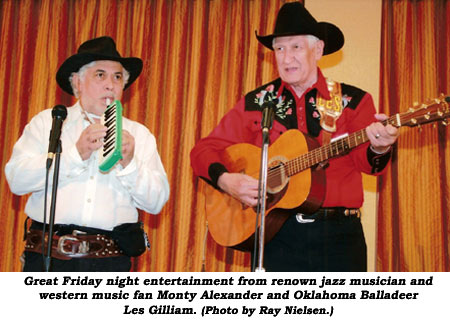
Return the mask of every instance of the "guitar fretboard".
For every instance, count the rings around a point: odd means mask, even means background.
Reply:
[[[315,149],[301,156],[288,161],[285,165],[288,176],[292,176],[302,171],[312,167],[324,161],[347,153],[352,149],[368,141],[369,141],[365,128],[348,135],[328,144]],[[384,125],[390,124],[396,127],[400,127],[406,124],[413,126],[419,123],[413,118],[418,116],[418,111],[411,113],[397,114],[381,122]],[[437,120],[426,115],[420,114],[419,116],[424,117],[420,122],[421,124]]]
[[[365,129],[363,129],[339,139],[331,143],[315,149],[301,156],[291,160],[286,163],[287,175],[292,176],[304,170],[314,166],[328,159],[342,155],[359,145],[363,144],[369,140],[366,133]]]
[[[324,145],[298,157],[288,161],[284,165],[285,171],[288,176],[292,176],[302,171],[312,167],[328,159],[336,157],[347,153],[352,149],[368,141],[369,141],[365,128],[329,143],[331,144]],[[450,97],[441,96],[433,100],[428,104],[424,104],[418,109],[412,109],[405,113],[395,115],[381,122],[384,125],[390,124],[395,127],[408,126],[412,127],[436,121],[443,120],[444,125],[447,125],[446,118],[450,117]],[[280,167],[270,169],[275,171],[280,170]]]

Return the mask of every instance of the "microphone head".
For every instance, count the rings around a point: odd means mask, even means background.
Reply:
[[[61,105],[56,105],[52,110],[52,117],[55,118],[59,118],[63,120],[67,117],[67,109],[65,106]]]
[[[276,105],[274,101],[272,100],[270,101],[268,101],[264,103],[264,108],[266,108],[274,110],[276,109]]]

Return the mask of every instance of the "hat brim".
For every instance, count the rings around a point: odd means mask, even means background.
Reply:
[[[291,36],[300,35],[313,35],[320,39],[324,41],[324,50],[323,55],[327,55],[335,52],[339,50],[343,47],[344,43],[344,36],[342,32],[338,27],[333,24],[325,22],[319,22],[314,30],[301,30],[294,32],[290,32],[274,34],[263,36],[258,35],[255,30],[255,34],[259,42],[269,49],[273,51],[273,39],[277,37]]]
[[[124,88],[124,90],[128,88],[137,78],[140,74],[143,67],[143,63],[141,59],[132,57],[128,58],[124,58],[114,57],[98,54],[90,53],[80,53],[72,56],[65,60],[59,69],[56,75],[56,79],[59,86],[66,92],[72,95],[74,95],[72,87],[70,83],[69,78],[74,72],[78,72],[82,66],[94,61],[105,60],[115,61],[120,62],[125,69],[129,72],[130,76],[127,83]]]

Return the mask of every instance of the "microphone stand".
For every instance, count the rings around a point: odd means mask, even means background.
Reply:
[[[264,244],[265,234],[265,219],[266,205],[267,185],[268,163],[268,149],[270,141],[269,136],[269,131],[272,127],[275,110],[275,105],[271,103],[263,109],[262,130],[262,146],[260,166],[260,173],[258,191],[257,219],[260,218],[259,236],[257,236],[258,221],[256,221],[255,240],[255,251],[256,249],[256,238],[258,238],[258,265],[255,271],[258,272],[264,272],[263,263]]]
[[[48,272],[50,271],[51,261],[51,255],[53,230],[55,217],[55,209],[58,183],[59,175],[60,159],[60,155],[62,151],[61,140],[58,140],[57,146],[55,154],[55,162],[53,180],[51,201],[49,222],[48,241],[47,253],[44,259],[44,263],[45,271]],[[45,237],[45,233],[43,236]]]
[[[258,265],[255,271],[258,272],[264,272],[263,263],[264,240],[265,234],[265,219],[266,205],[267,183],[268,161],[269,132],[269,128],[264,128],[262,131],[263,135],[262,139],[263,141],[261,155],[260,175],[258,191],[258,195],[257,218],[259,215],[260,223],[258,239]]]

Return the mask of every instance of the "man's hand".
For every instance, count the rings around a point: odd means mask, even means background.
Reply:
[[[123,159],[118,162],[123,166],[124,169],[129,163],[130,163],[134,156],[135,143],[135,139],[134,138],[128,131],[124,130],[122,132],[122,153]]]
[[[246,205],[250,207],[256,207],[258,200],[258,180],[244,174],[234,173],[228,173],[226,172],[221,175],[218,180],[218,184],[219,188]]]
[[[395,143],[399,135],[399,130],[391,125],[389,124],[385,126],[380,122],[374,122],[366,128],[366,132],[371,144],[373,149],[378,153],[384,153],[388,151],[391,145]],[[384,114],[376,114],[375,118],[380,121],[386,120],[388,117]]]
[[[99,123],[95,123],[88,126],[81,134],[76,144],[77,149],[82,159],[82,160],[86,160],[90,158],[91,154],[98,149],[103,146],[103,139],[106,135],[107,128]]]

